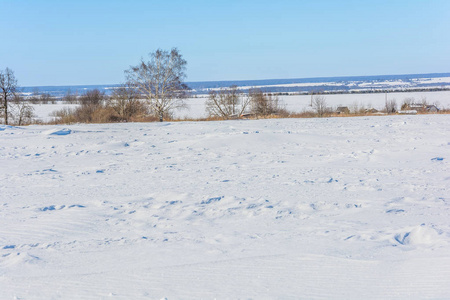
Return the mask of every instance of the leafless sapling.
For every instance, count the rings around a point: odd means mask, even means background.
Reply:
[[[11,103],[11,114],[14,124],[19,126],[28,124],[32,123],[34,115],[34,109],[32,105],[31,106],[27,100],[26,100],[21,96],[17,94],[16,94],[12,100]]]
[[[208,115],[214,117],[218,117],[228,119],[232,117],[238,117],[242,115],[247,108],[251,99],[242,95],[239,91],[237,86],[234,85],[228,88],[221,89],[218,91],[210,91],[208,99],[206,102],[206,108]]]
[[[8,108],[8,101],[12,99],[16,93],[17,87],[18,87],[16,77],[15,79],[14,73],[11,69],[7,68],[4,71],[0,70],[0,90],[1,110],[4,117],[4,121],[5,125],[8,125],[8,119],[9,115]]]
[[[322,95],[314,95],[312,101],[312,107],[316,110],[318,117],[324,117],[328,111],[327,106],[326,97]]]

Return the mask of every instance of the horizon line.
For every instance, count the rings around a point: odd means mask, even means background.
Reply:
[[[367,77],[390,76],[406,76],[429,75],[440,75],[442,74],[450,76],[450,72],[435,72],[431,73],[421,73],[399,74],[389,74],[367,75],[352,75],[344,76],[346,75],[338,76],[325,76],[311,77],[307,77],[299,78],[301,77],[289,78],[277,78],[255,79],[233,80],[221,80],[199,81],[187,81],[184,83],[210,83],[219,82],[223,83],[240,82],[260,81],[283,80],[315,80],[320,79],[343,78],[362,78]],[[52,85],[35,85],[19,86],[22,88],[45,87],[70,87],[93,86],[112,86],[119,85],[122,83],[110,83],[106,84],[86,84]]]

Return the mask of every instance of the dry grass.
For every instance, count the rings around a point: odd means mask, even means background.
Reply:
[[[115,111],[109,108],[101,108],[94,111],[91,116],[89,122],[85,119],[77,117],[76,110],[67,108],[55,112],[52,114],[56,119],[46,123],[41,121],[32,123],[35,124],[50,125],[63,124],[86,123],[107,123],[130,122],[146,123],[147,122],[158,122],[159,118],[153,115],[137,115],[132,117],[127,121],[120,119]],[[313,112],[306,111],[298,113],[290,113],[284,112],[280,114],[273,114],[262,116],[251,116],[236,118],[233,119],[247,120],[270,119],[282,119],[289,118],[293,119],[308,118],[318,118],[317,114]],[[228,120],[223,118],[217,117],[195,118],[184,117],[182,118],[169,118],[165,121],[176,122],[197,122],[220,121]],[[353,113],[345,114],[331,113],[323,117],[328,118],[363,117],[366,116],[382,116],[388,114],[382,113]],[[418,112],[417,115],[438,114],[450,114],[450,109],[443,109],[436,113]],[[401,114],[391,114],[392,116]]]

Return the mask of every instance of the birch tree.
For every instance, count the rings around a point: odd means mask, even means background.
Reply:
[[[136,88],[141,96],[145,98],[150,109],[162,122],[164,118],[170,115],[174,109],[186,107],[185,100],[187,97],[189,88],[184,83],[186,66],[187,62],[182,57],[178,49],[174,48],[170,51],[159,49],[149,55],[150,60],[145,62],[143,58],[138,66],[132,66],[125,71],[128,84]]]

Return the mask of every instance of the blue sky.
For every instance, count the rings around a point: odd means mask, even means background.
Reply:
[[[124,70],[158,48],[167,49],[177,47],[188,62],[187,81],[237,80],[399,74],[450,72],[450,0],[375,0],[255,1],[203,1],[199,0],[95,1],[0,0],[0,69],[12,68],[21,86],[99,84],[121,83],[124,79]]]

